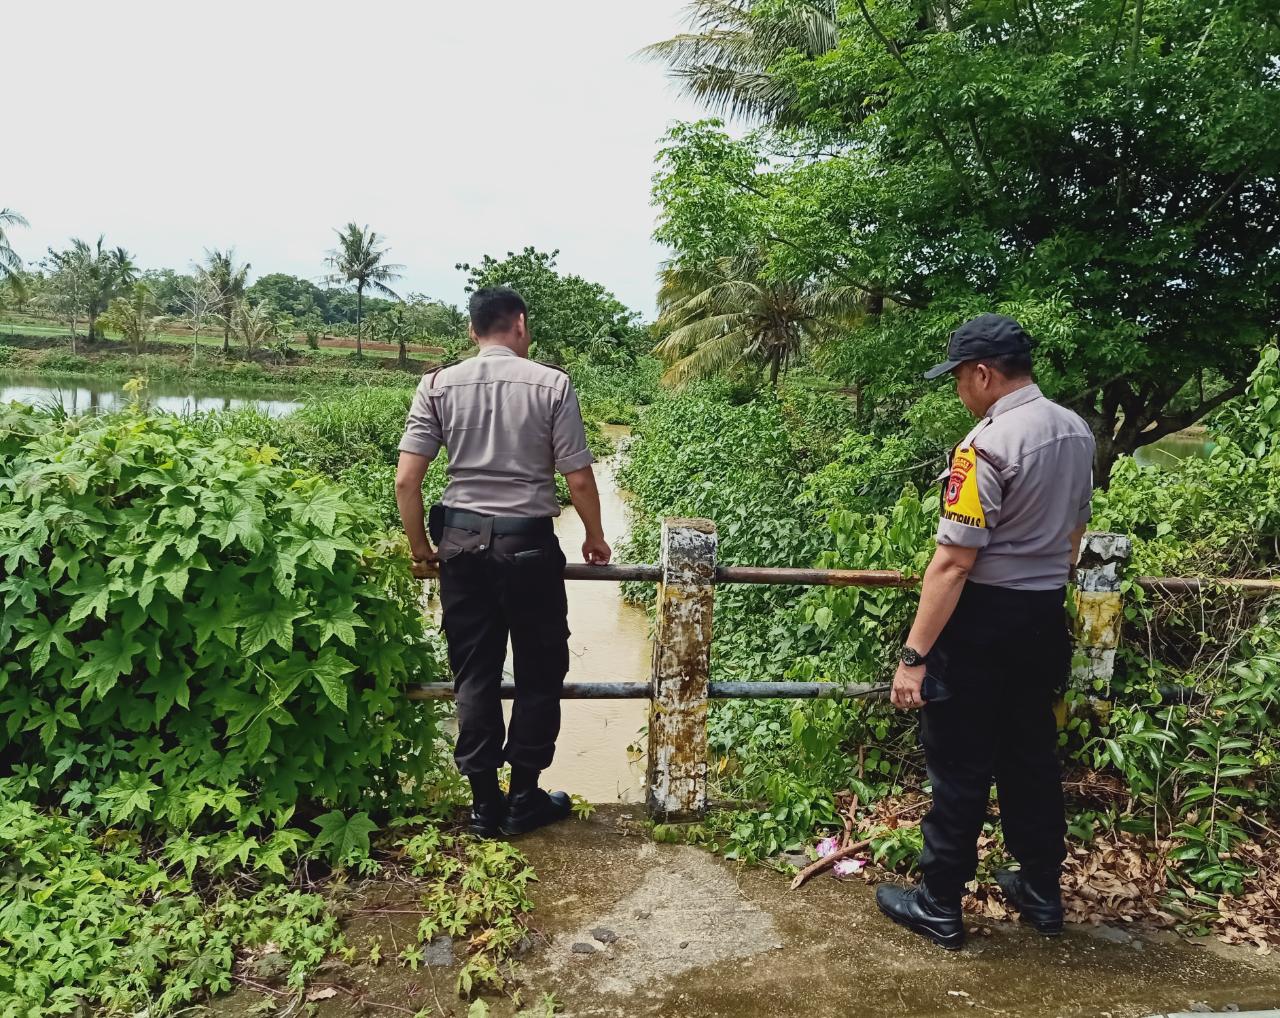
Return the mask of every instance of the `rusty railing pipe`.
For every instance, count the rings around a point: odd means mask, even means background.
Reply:
[[[853,698],[880,699],[886,697],[890,687],[886,685],[865,685],[817,682],[726,681],[709,683],[709,699],[832,699]],[[564,683],[561,699],[649,699],[652,685],[648,682],[594,682],[577,681]],[[407,687],[407,699],[414,700],[454,699],[454,686],[450,683],[432,683]],[[503,699],[513,699],[516,693],[514,681],[501,682],[500,694]]]
[[[715,571],[715,582],[725,584],[758,584],[781,585],[894,587],[915,586],[920,580],[893,570],[861,570],[739,566],[718,566]],[[565,580],[658,582],[661,577],[661,566],[649,564],[625,564],[600,566],[569,562],[564,569]]]
[[[1194,593],[1219,587],[1233,588],[1249,592],[1266,593],[1280,593],[1280,580],[1273,579],[1189,577],[1161,577],[1139,576],[1135,581],[1138,586],[1144,589],[1164,593]]]

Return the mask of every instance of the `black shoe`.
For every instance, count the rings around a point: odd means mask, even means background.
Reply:
[[[1004,894],[1007,901],[1019,911],[1021,921],[1030,924],[1041,934],[1047,936],[1059,936],[1063,931],[1063,910],[1060,891],[1055,884],[1051,891],[1046,885],[1038,889],[1019,871],[1002,870],[996,873],[996,879]]]
[[[926,937],[947,950],[960,950],[965,938],[965,931],[960,907],[942,905],[934,899],[923,885],[910,889],[882,883],[876,890],[876,901],[883,914],[898,924]]]
[[[514,794],[510,799],[507,814],[501,825],[501,831],[509,837],[527,833],[544,826],[566,819],[572,811],[572,803],[569,795],[562,791],[549,793],[537,787]]]
[[[468,829],[471,834],[479,838],[494,839],[502,837],[502,824],[508,812],[508,803],[506,797],[499,794],[498,798],[473,803],[471,810]]]

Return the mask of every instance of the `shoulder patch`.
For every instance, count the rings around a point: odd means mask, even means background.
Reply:
[[[943,489],[942,517],[947,520],[971,527],[986,529],[986,520],[979,493],[977,473],[977,452],[972,445],[961,445],[953,453],[951,469]]]

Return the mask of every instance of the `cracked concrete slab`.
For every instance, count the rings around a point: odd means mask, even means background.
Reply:
[[[693,971],[746,959],[783,946],[772,915],[745,897],[733,880],[726,881],[724,867],[703,851],[675,845],[659,852],[659,846],[645,842],[627,853],[627,868],[640,873],[639,884],[608,907],[584,919],[581,926],[555,938],[538,965],[529,967],[528,980],[536,984],[541,977],[554,976],[556,981],[603,994],[628,996]],[[583,957],[573,955],[571,944],[591,941],[601,926],[616,934],[616,940]]]

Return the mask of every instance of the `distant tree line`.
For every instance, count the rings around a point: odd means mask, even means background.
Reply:
[[[390,285],[402,276],[403,266],[388,262],[385,242],[377,232],[353,222],[336,231],[338,245],[324,257],[328,271],[318,282],[286,273],[268,273],[250,283],[251,264],[238,259],[234,249],[211,249],[185,273],[169,268],[140,270],[132,253],[99,237],[93,244],[78,238],[34,264],[26,266],[13,249],[5,230],[28,225],[24,217],[9,209],[0,209],[0,306],[51,318],[68,326],[73,353],[83,325],[86,340],[102,339],[104,327],[117,332],[138,351],[166,327],[181,326],[192,334],[192,358],[198,354],[200,335],[221,334],[224,353],[230,353],[233,343],[250,353],[267,347],[286,348],[299,334],[315,349],[327,336],[355,337],[356,355],[361,357],[366,340],[397,345],[401,364],[407,363],[411,346],[430,346],[449,358],[460,356],[469,347],[468,316],[462,308],[417,292],[401,296]],[[578,354],[611,361],[630,360],[651,344],[637,314],[599,284],[556,270],[557,252],[540,252],[530,247],[501,259],[486,254],[477,265],[461,263],[456,267],[467,274],[467,292],[489,285],[514,285],[528,300],[536,356],[561,362]]]

